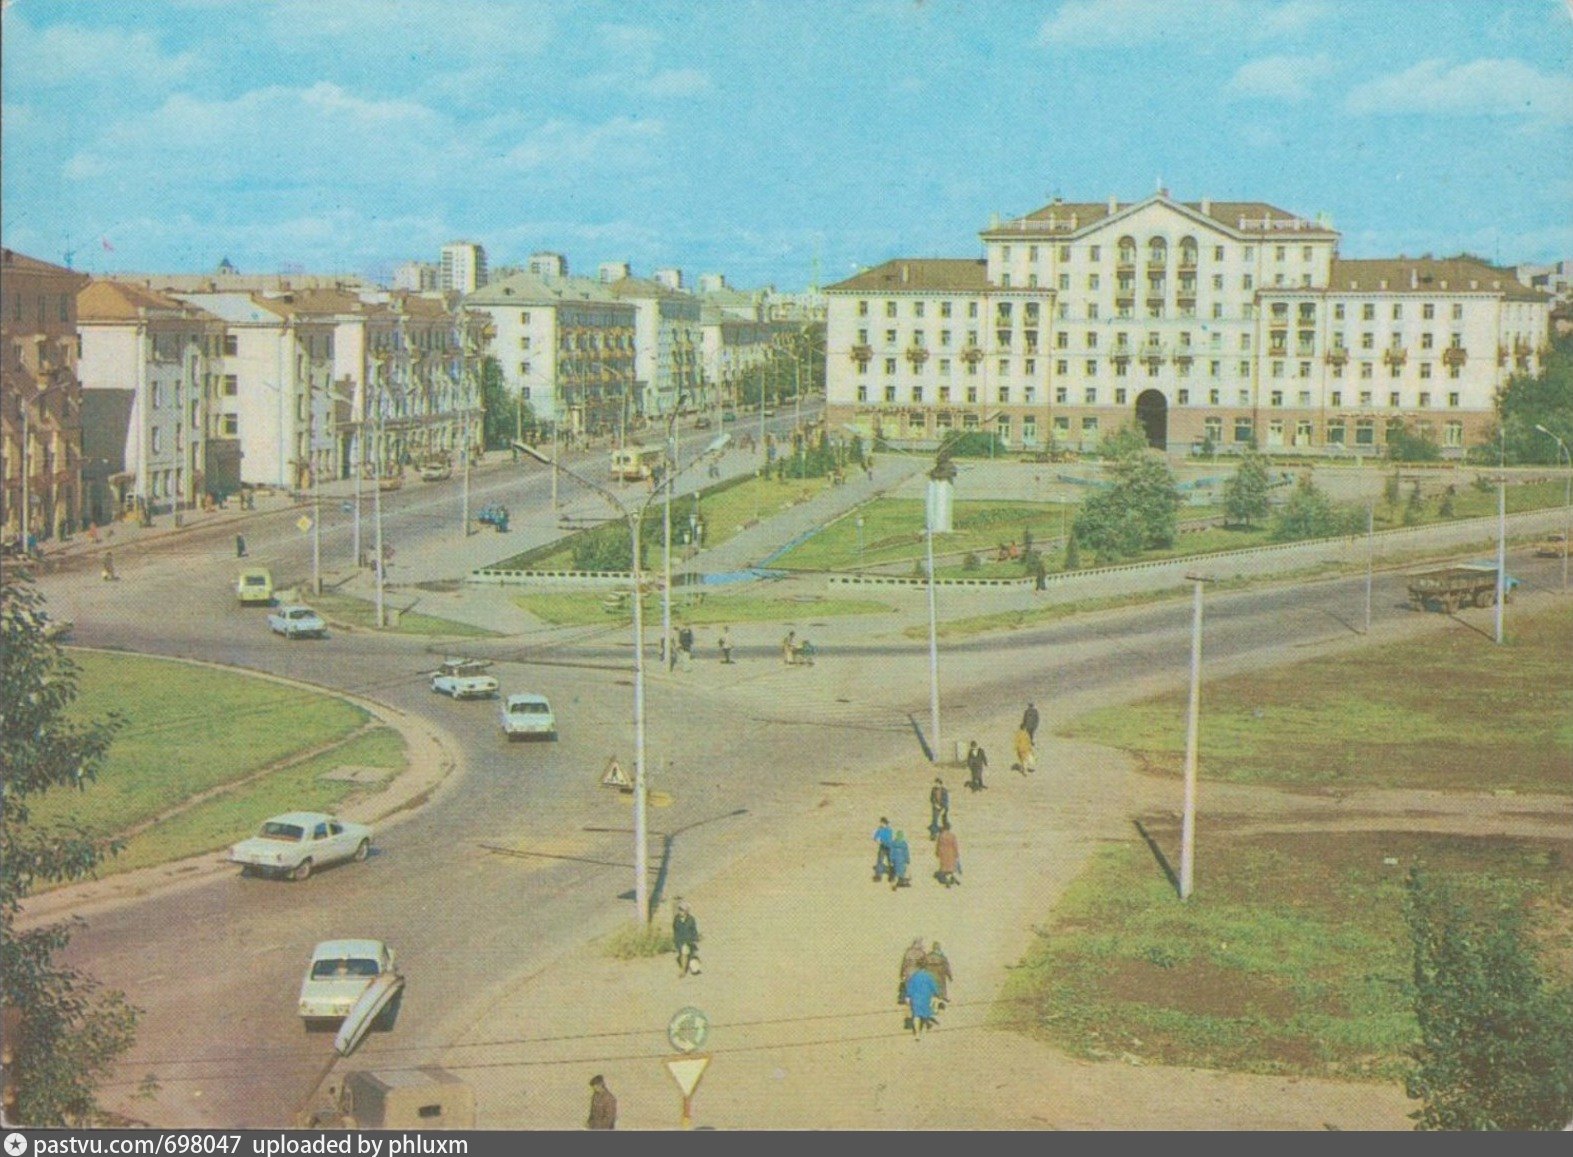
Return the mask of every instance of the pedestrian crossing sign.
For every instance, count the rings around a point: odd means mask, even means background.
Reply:
[[[602,785],[616,787],[625,791],[632,790],[633,784],[615,756],[608,761],[601,780]]]

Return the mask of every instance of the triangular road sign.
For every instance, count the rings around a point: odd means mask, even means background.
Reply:
[[[602,785],[628,789],[633,788],[633,784],[615,756],[609,760],[601,780]]]
[[[700,1081],[711,1059],[710,1055],[692,1055],[668,1059],[664,1062],[685,1098],[692,1096]]]

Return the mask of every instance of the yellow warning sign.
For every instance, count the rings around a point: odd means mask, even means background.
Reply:
[[[685,1098],[692,1097],[711,1059],[709,1055],[694,1055],[667,1059],[664,1063]]]
[[[626,790],[630,790],[635,786],[614,755],[608,762],[601,780],[602,785],[615,787]]]
[[[297,520],[296,525],[302,533],[306,532],[312,528],[313,522],[308,516],[303,515]]]

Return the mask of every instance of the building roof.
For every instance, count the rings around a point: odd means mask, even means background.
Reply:
[[[850,278],[825,288],[825,292],[869,293],[950,291],[959,292],[979,292],[997,288],[989,284],[986,275],[986,262],[981,259],[924,258],[897,258],[865,270]]]
[[[606,284],[608,289],[619,299],[691,299],[695,296],[683,290],[675,289],[656,280],[634,277],[625,277]]]
[[[579,277],[545,277],[525,271],[488,284],[463,297],[461,302],[467,306],[481,306],[556,305],[579,302],[599,302],[611,304],[623,304],[607,287],[592,279]]]
[[[9,270],[54,274],[73,274],[77,272],[68,267],[57,265],[31,257],[5,247],[0,253],[0,261]],[[77,274],[85,279],[86,275]]]
[[[229,324],[278,324],[293,311],[293,307],[249,293],[241,292],[189,293],[180,292],[174,295],[178,299],[200,307]]]
[[[1512,269],[1499,268],[1482,261],[1464,257],[1445,259],[1399,257],[1395,258],[1369,259],[1335,259],[1331,264],[1327,293],[1409,293],[1433,295],[1440,293],[1499,293],[1511,301],[1546,302],[1551,299],[1549,294],[1524,285]]]
[[[215,316],[194,305],[163,293],[133,284],[95,279],[78,292],[77,299],[77,315],[80,322],[127,321],[140,319],[150,313],[178,314],[189,320],[218,320]]]
[[[1238,235],[1253,236],[1337,237],[1336,231],[1321,221],[1313,221],[1263,202],[1212,201],[1174,202],[1163,192],[1138,201],[1066,202],[1059,199],[1022,217],[993,224],[981,232],[984,237],[1004,237],[1022,234],[1057,237],[1075,236],[1138,207],[1154,202],[1163,202]]]

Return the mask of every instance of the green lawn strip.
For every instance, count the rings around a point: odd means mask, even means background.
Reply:
[[[74,716],[99,718],[115,712],[126,718],[91,789],[80,793],[49,793],[32,804],[36,823],[69,821],[96,835],[109,836],[135,827],[216,786],[241,780],[292,755],[341,740],[359,730],[370,718],[366,711],[339,698],[233,672],[149,657],[74,651],[71,656],[80,666],[79,695],[71,710]]]
[[[322,777],[342,767],[386,769],[385,779],[398,773],[406,764],[405,746],[402,736],[392,728],[378,727],[330,751],[224,791],[162,819],[129,839],[122,853],[101,867],[100,874],[122,872],[222,849],[254,832],[258,824],[271,815],[298,810],[335,812],[350,796],[378,785]]]
[[[893,613],[894,607],[870,598],[782,598],[741,593],[720,595],[673,596],[672,619],[692,625],[731,624],[746,622],[796,622],[811,618]],[[559,592],[516,595],[513,600],[517,606],[551,625],[578,626],[600,624],[619,626],[631,624],[631,611],[625,599],[614,603],[607,597],[613,592],[595,593]],[[645,625],[659,627],[662,614],[661,599],[655,595],[645,597],[643,611]]]
[[[1232,833],[1223,819],[1209,824],[1195,892],[1182,904],[1142,840],[1102,847],[1068,891],[1028,955],[1012,972],[993,1014],[995,1022],[1046,1040],[1077,1056],[1099,1059],[1129,1055],[1154,1063],[1269,1073],[1392,1080],[1404,1073],[1417,1030],[1408,1003],[1409,942],[1401,910],[1404,874],[1414,864],[1450,879],[1473,904],[1527,906],[1537,927],[1555,926],[1573,891],[1573,866],[1552,840],[1519,840],[1386,832]],[[1148,827],[1172,859],[1177,854],[1177,827]]]
[[[425,636],[490,637],[496,633],[484,628],[415,611],[397,613],[392,602],[385,598],[385,633]],[[357,629],[375,630],[376,610],[374,602],[353,596],[325,593],[314,598],[312,605],[331,624],[340,624]]]
[[[1200,768],[1204,778],[1302,788],[1387,787],[1569,793],[1573,788],[1567,772],[1573,757],[1573,681],[1567,678],[1567,656],[1573,653],[1573,607],[1555,606],[1531,615],[1517,614],[1507,646],[1497,647],[1469,632],[1449,632],[1246,675],[1203,681]],[[1182,690],[1139,703],[1093,711],[1065,725],[1062,734],[1137,752],[1155,770],[1178,775],[1183,762],[1187,692]]]

